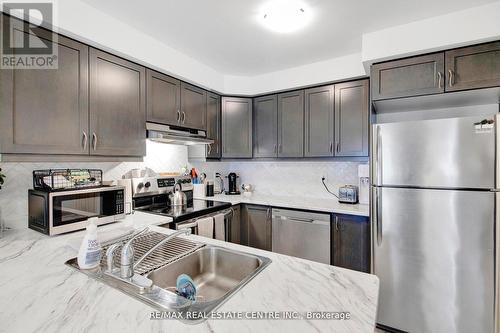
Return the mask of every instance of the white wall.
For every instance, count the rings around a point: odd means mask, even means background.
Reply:
[[[366,69],[373,62],[425,53],[500,39],[500,1],[493,3],[431,18],[374,32],[363,34],[362,39],[362,60]]]
[[[59,32],[79,40],[136,61],[142,64],[162,71],[204,87],[218,91],[224,91],[224,76],[210,67],[178,51],[123,22],[112,17],[78,0],[53,0],[57,11],[57,25]]]
[[[289,89],[326,82],[358,77],[366,75],[365,70],[362,65],[360,53],[344,56],[284,70],[264,74],[256,76],[248,77],[225,75],[224,91],[230,95],[253,95],[282,90]]]

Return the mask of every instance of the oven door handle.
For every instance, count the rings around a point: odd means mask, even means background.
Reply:
[[[178,230],[183,229],[195,227],[197,227],[197,221],[193,221],[195,222],[187,223],[182,223],[178,224],[177,230],[178,228]]]

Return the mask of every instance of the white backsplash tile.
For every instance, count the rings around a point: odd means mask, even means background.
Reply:
[[[0,218],[2,218],[6,226],[12,228],[26,228],[28,223],[28,197],[27,190],[33,187],[32,182],[32,171],[39,169],[76,168],[94,168],[103,170],[103,176],[104,180],[109,180],[120,179],[129,169],[148,167],[158,172],[165,171],[169,172],[178,171],[184,166],[188,165],[187,156],[187,147],[178,145],[169,145],[148,141],[147,144],[147,153],[142,162],[88,162],[26,163],[0,162],[0,167],[2,171],[7,177],[4,185],[0,191]]]
[[[322,176],[326,176],[326,183],[331,191],[337,193],[339,186],[347,184],[358,185],[358,168],[359,162],[315,161],[255,161],[233,162],[191,162],[192,166],[196,167],[198,172],[202,172],[206,173],[208,178],[213,178],[214,172],[219,172],[225,176],[230,172],[236,172],[240,177],[240,184],[249,183],[253,185],[256,192],[273,195],[282,195],[316,197],[322,197],[331,198],[332,195],[326,191],[321,181]]]
[[[169,145],[147,141],[147,153],[142,162],[73,162],[67,163],[61,162],[27,163],[0,162],[0,167],[7,178],[5,184],[0,191],[0,216],[8,228],[26,228],[28,211],[27,192],[32,186],[32,171],[39,169],[74,168],[93,168],[102,169],[105,180],[121,179],[122,175],[131,169],[148,167],[157,172],[179,172],[183,166],[196,167],[198,171],[207,173],[208,178],[213,178],[214,172],[220,172],[225,175],[230,172],[235,172],[239,174],[241,183],[249,183],[255,186],[255,191],[266,194],[315,197],[332,197],[325,190],[321,182],[321,176],[326,176],[330,189],[336,193],[338,186],[345,184],[357,184],[358,162],[306,161],[264,161],[198,162],[188,163],[187,146]]]

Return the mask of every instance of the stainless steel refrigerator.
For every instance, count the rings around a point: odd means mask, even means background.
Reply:
[[[472,117],[390,123],[372,125],[372,158],[371,217],[372,221],[373,271],[380,279],[380,290],[377,323],[404,331],[417,333],[438,332],[493,333],[496,327],[497,276],[495,269],[498,265],[495,240],[498,236],[498,227],[500,198],[499,194],[500,168],[497,158],[500,152],[499,117],[495,115],[489,117]]]

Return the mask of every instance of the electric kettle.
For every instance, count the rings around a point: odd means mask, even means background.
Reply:
[[[171,206],[182,206],[187,205],[187,199],[186,195],[181,189],[181,185],[177,183],[174,187],[173,192],[169,195],[169,199]]]

